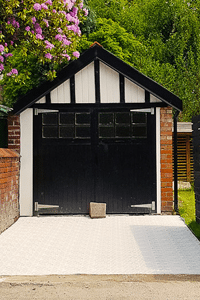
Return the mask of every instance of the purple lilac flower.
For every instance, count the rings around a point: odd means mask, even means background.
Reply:
[[[61,34],[57,34],[55,37],[55,39],[58,39],[56,40],[62,41],[63,38]]]
[[[42,34],[42,30],[40,26],[39,27],[35,27],[35,32],[38,34]]]
[[[72,42],[66,39],[63,39],[63,45],[70,45],[71,43]]]
[[[51,5],[52,5],[52,1],[50,0],[48,0],[44,3]]]
[[[6,58],[10,56],[10,57],[14,55],[11,53],[6,53],[8,54],[4,54],[4,55]]]
[[[17,22],[14,18],[12,23],[15,28],[19,28],[20,27],[19,22]]]
[[[78,8],[77,7],[73,7],[74,16],[76,16],[78,11]]]
[[[0,45],[0,52],[3,52],[4,50],[4,46],[2,45]]]
[[[78,58],[79,58],[80,54],[78,51],[76,51],[72,53],[73,55],[74,56]]]
[[[72,1],[67,4],[67,9],[70,10],[71,10],[74,4],[73,5]]]
[[[41,9],[41,5],[39,3],[35,3],[33,7],[36,11],[42,10]]]
[[[31,30],[31,33],[34,34],[35,33],[34,30]]]
[[[62,54],[62,56],[67,58],[68,62],[71,58],[68,54]]]
[[[43,39],[45,38],[40,34],[36,34],[36,39],[44,40]]]
[[[64,11],[59,11],[59,14],[64,14],[66,18],[67,13]]]
[[[7,47],[7,43],[5,43],[5,47]]]
[[[12,76],[12,72],[10,72],[5,75],[9,76]]]
[[[4,60],[4,57],[0,55],[0,60],[3,64]]]
[[[37,23],[36,22],[36,18],[34,17],[31,19],[33,24]]]
[[[10,21],[8,21],[7,24],[10,25]]]
[[[74,21],[75,25],[79,25],[80,21],[78,18],[74,18],[76,19]]]
[[[51,11],[54,13],[56,13],[56,10],[54,9]]]
[[[40,28],[40,24],[39,23],[35,23],[34,27],[37,29],[38,28]]]
[[[30,31],[30,26],[26,26],[25,29],[27,32]]]
[[[18,75],[18,73],[17,69],[12,69],[11,71],[13,75]]]
[[[51,49],[55,47],[54,45],[49,42],[50,41],[45,40],[46,47],[44,48],[49,49]]]
[[[83,10],[84,11],[84,15],[87,16],[88,15],[88,11],[85,7]]]
[[[42,9],[47,10],[48,10],[48,8],[46,4],[44,3],[42,3],[41,6]]]
[[[46,27],[50,27],[49,26],[48,20],[44,19],[43,20],[46,25]]]
[[[3,71],[4,69],[4,68],[3,64],[0,64],[0,71]]]
[[[64,31],[60,28],[57,28],[57,30],[60,34],[61,33]]]
[[[71,11],[70,14],[72,17],[75,17],[75,15],[73,11]]]
[[[12,41],[10,41],[11,45],[13,45],[15,43]]]
[[[46,53],[45,56],[46,58],[51,59],[54,57],[49,53]]]
[[[70,22],[72,20],[72,16],[68,13],[67,15],[66,13],[66,19]]]
[[[78,26],[76,25],[71,25],[67,26],[68,30],[72,30],[74,33],[78,33],[79,35],[80,30]]]
[[[83,3],[82,1],[79,5],[80,9],[84,8],[83,7]]]

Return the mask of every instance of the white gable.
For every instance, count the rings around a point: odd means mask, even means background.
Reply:
[[[50,95],[51,97],[51,103],[70,103],[70,81],[68,80],[66,81],[53,90],[52,90]]]
[[[93,62],[87,66],[80,71],[75,75],[75,95],[76,103],[95,103],[95,85],[94,66],[94,62]]]
[[[152,95],[150,95],[150,102],[152,103],[154,103],[163,102],[160,100],[156,97]]]
[[[129,80],[125,78],[125,102],[128,103],[144,103],[145,101],[145,90],[141,88],[140,87]]]
[[[101,103],[120,103],[120,92],[119,77],[119,73],[115,71],[109,67],[102,63],[100,63],[100,95]]]
[[[46,99],[45,96],[43,97],[39,100],[35,103],[37,104],[41,104],[46,103]]]
[[[120,78],[119,73],[114,70],[102,62],[101,61],[99,67],[100,79],[100,98],[100,103],[120,103]],[[81,104],[82,103],[95,103],[95,70],[94,61],[75,74],[75,103]],[[145,90],[125,77],[124,82],[125,103],[145,103]],[[57,103],[62,104],[67,103],[71,103],[70,82],[70,78],[63,83],[53,90],[52,90],[50,94],[51,98],[51,103]],[[150,94],[150,103],[158,103],[163,101]],[[46,102],[45,96],[36,102],[37,104],[41,104]]]

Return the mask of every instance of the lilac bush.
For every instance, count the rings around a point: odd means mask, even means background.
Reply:
[[[83,4],[83,0],[37,0],[37,2],[32,0],[9,0],[11,1],[0,0],[0,4],[1,8],[0,13],[0,73],[8,76],[14,77],[18,75],[18,71],[14,67],[9,59],[14,49],[18,48],[23,51],[25,58],[29,52],[33,54],[37,57],[38,62],[43,64],[51,62],[53,71],[48,71],[46,75],[48,79],[53,79],[56,75],[54,66],[69,60],[78,58],[80,54],[77,50],[78,43],[80,39],[81,33],[79,25],[87,15],[88,11]],[[5,66],[9,66],[10,71],[5,71]]]

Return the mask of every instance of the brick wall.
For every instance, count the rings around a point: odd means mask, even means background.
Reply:
[[[173,210],[173,175],[172,152],[172,130],[173,122],[172,113],[172,109],[171,107],[167,107],[165,108],[161,108],[160,113],[160,120],[161,126],[160,130],[161,140],[161,191],[161,211],[166,213],[167,212],[172,212]]]
[[[20,117],[18,116],[8,116],[8,148],[17,151],[19,154],[20,152]]]
[[[0,233],[2,232],[15,222],[19,217],[19,154],[14,151],[8,149],[4,149],[0,148]]]

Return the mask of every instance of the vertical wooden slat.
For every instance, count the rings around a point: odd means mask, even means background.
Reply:
[[[75,100],[75,76],[73,75],[70,79],[70,89],[71,103],[73,103],[73,105],[76,101]]]
[[[96,103],[100,103],[100,97],[101,99],[100,92],[100,65],[99,60],[95,60],[94,63],[95,80],[95,95]]]
[[[120,103],[125,103],[125,83],[124,76],[121,74],[119,74],[120,88]]]
[[[150,93],[149,92],[145,90],[145,103],[150,103]]]
[[[178,181],[184,181],[191,182],[194,180],[193,163],[193,153],[191,137],[189,134],[178,134],[177,145],[178,166]]]

